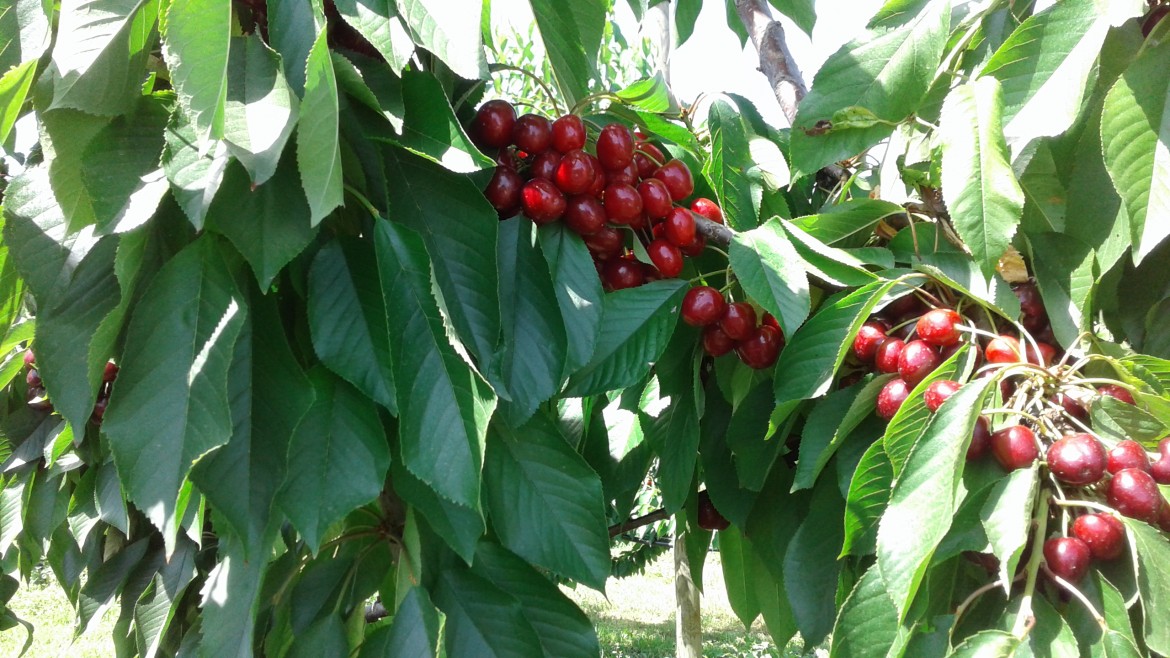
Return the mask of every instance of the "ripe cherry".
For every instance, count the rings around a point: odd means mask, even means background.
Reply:
[[[1170,485],[1170,456],[1163,452],[1157,460],[1151,465],[1151,473],[1157,483],[1164,485]]]
[[[552,150],[547,150],[535,156],[533,159],[529,169],[529,173],[532,178],[540,178],[552,181],[554,179],[562,157],[560,153]]]
[[[689,289],[684,298],[681,311],[682,319],[688,324],[695,326],[706,326],[714,323],[721,319],[725,311],[726,303],[721,293],[717,290],[709,286],[699,286]]]
[[[852,344],[852,352],[857,359],[864,363],[872,363],[875,357],[879,343],[885,339],[889,327],[882,321],[872,320],[863,324],[859,330]]]
[[[962,323],[962,318],[955,310],[939,308],[929,311],[920,317],[916,324],[916,330],[919,338],[934,346],[944,347],[957,344],[962,334],[956,326]]]
[[[568,114],[560,117],[553,122],[551,128],[551,143],[553,148],[562,153],[568,153],[574,150],[583,149],[586,143],[586,130],[583,120],[578,115]]]
[[[737,302],[727,305],[723,316],[719,321],[719,325],[726,334],[734,340],[739,341],[747,340],[754,332],[756,327],[756,313],[754,308],[746,302]]]
[[[629,184],[611,183],[606,188],[604,194],[604,204],[607,216],[611,222],[619,224],[629,224],[638,218],[642,211],[642,200],[637,190]]]
[[[698,234],[694,241],[688,245],[680,245],[680,248],[686,256],[693,257],[699,256],[704,250],[706,246],[706,238]]]
[[[608,170],[616,170],[621,169],[632,163],[634,154],[634,139],[628,128],[618,123],[612,123],[605,126],[600,132],[596,146],[596,154],[603,167]]]
[[[899,356],[898,363],[898,372],[900,376],[911,387],[915,386],[937,368],[940,362],[937,348],[922,340],[915,340],[905,344]]]
[[[1014,291],[1020,302],[1021,310],[1021,323],[1031,334],[1036,334],[1049,326],[1049,320],[1040,293],[1034,283],[1027,282],[1015,286]]]
[[[1034,348],[1030,343],[1025,347],[1026,359],[1031,364],[1043,366],[1047,366],[1056,363],[1057,349],[1048,343],[1042,342],[1038,342]]]
[[[745,340],[739,343],[736,349],[738,355],[743,363],[754,369],[762,369],[771,366],[776,360],[783,343],[783,339],[781,333],[769,326],[760,326]]]
[[[661,151],[654,144],[647,142],[638,142],[635,147],[634,163],[640,178],[650,178],[655,170],[666,161],[665,157]]]
[[[501,148],[508,146],[512,142],[514,125],[516,121],[515,110],[511,104],[503,100],[489,100],[479,107],[472,123],[472,134],[477,144],[488,147]]]
[[[599,231],[585,238],[585,244],[595,259],[600,260],[605,260],[619,256],[624,248],[624,240],[621,232],[612,227],[604,226]]]
[[[876,411],[879,417],[886,420],[891,420],[909,396],[911,388],[906,382],[899,378],[895,378],[886,383],[879,392],[876,402]]]
[[[520,150],[524,151],[531,155],[539,154],[549,149],[551,142],[551,123],[544,117],[530,113],[520,116],[516,121],[513,128],[512,140]]]
[[[697,198],[691,204],[691,211],[711,221],[721,224],[725,223],[723,214],[721,208],[712,200],[705,198]]]
[[[602,203],[594,196],[586,194],[571,197],[567,202],[564,216],[564,220],[567,226],[580,235],[587,236],[596,234],[605,227],[606,214]]]
[[[554,175],[554,183],[566,194],[581,194],[587,192],[593,184],[595,174],[590,157],[584,152],[580,150],[574,150],[564,154],[559,163]]]
[[[538,225],[546,224],[556,220],[565,212],[566,202],[564,195],[552,182],[545,179],[532,179],[521,190],[521,202],[525,215]]]
[[[103,373],[103,382],[108,383],[113,382],[116,378],[120,369],[114,362],[111,361],[106,363]]]
[[[776,317],[771,314],[772,313],[765,312],[761,320],[761,325],[771,326],[783,335],[783,331]]]
[[[26,377],[26,382],[29,388],[38,388],[43,387],[43,382],[38,370],[34,368],[28,370]]]
[[[899,338],[890,336],[878,343],[875,353],[874,361],[878,371],[885,373],[894,373],[898,372],[898,365],[901,354],[905,346],[905,342]]]
[[[664,237],[676,246],[685,247],[694,243],[696,236],[696,229],[693,217],[685,208],[673,207],[665,217],[663,224]],[[644,185],[650,181],[643,181]]]
[[[1092,513],[1080,516],[1072,523],[1072,534],[1088,546],[1093,558],[1104,560],[1112,560],[1118,558],[1124,551],[1125,528],[1122,522],[1111,514]]]
[[[589,157],[594,170],[594,178],[593,183],[587,193],[600,199],[609,181],[607,173],[602,168],[596,157],[590,154]]]
[[[52,403],[48,398],[46,390],[42,387],[32,387],[27,390],[27,403],[30,408],[40,411],[52,411],[53,407]]]
[[[1140,443],[1130,440],[1122,440],[1115,445],[1113,449],[1109,451],[1107,467],[1110,473],[1116,473],[1124,469],[1139,469],[1146,472],[1151,472],[1151,464],[1144,448]]]
[[[961,386],[959,382],[952,380],[938,380],[933,382],[929,385],[924,393],[924,399],[926,406],[931,413],[936,412],[946,400],[959,390]]]
[[[610,289],[617,290],[636,287],[642,285],[645,279],[640,263],[624,258],[618,258],[607,261],[603,275],[603,280]]]
[[[997,431],[991,435],[991,450],[997,460],[1005,470],[1011,471],[1029,466],[1040,456],[1033,431],[1024,425],[1013,425]]]
[[[32,349],[25,349],[23,356],[23,362],[26,367],[33,367],[35,364],[35,357],[34,353]]]
[[[670,192],[673,201],[680,201],[691,195],[694,190],[693,178],[689,169],[685,163],[676,159],[667,162],[655,171],[653,177],[662,181]]]
[[[97,425],[101,424],[104,418],[104,414],[108,406],[109,397],[105,396],[99,396],[95,403],[94,407],[91,413],[91,422]]]
[[[1076,583],[1083,577],[1088,568],[1091,558],[1090,547],[1083,541],[1075,537],[1060,537],[1050,539],[1045,542],[1043,549],[1044,558],[1049,571],[1070,583]]]
[[[1060,481],[1077,486],[1085,486],[1097,482],[1105,474],[1108,456],[1103,445],[1091,435],[1086,433],[1065,434],[1048,448],[1046,459],[1049,468],[1055,477]]]
[[[971,440],[966,455],[967,461],[974,461],[983,458],[991,448],[991,439],[990,424],[987,417],[981,416],[977,420],[973,431]]]
[[[619,169],[607,171],[608,183],[617,184],[624,184],[632,186],[636,186],[639,180],[636,168],[632,162],[625,167]]]
[[[699,493],[698,500],[697,520],[700,528],[711,531],[718,531],[723,530],[730,526],[730,522],[714,507],[706,490]]]
[[[678,247],[663,239],[657,239],[650,242],[647,246],[647,252],[652,262],[664,278],[675,278],[681,273],[683,266],[683,256]]]
[[[641,196],[644,211],[650,219],[657,220],[667,217],[673,208],[669,191],[662,182],[656,179],[649,179],[641,181],[636,188]]]
[[[1106,494],[1108,503],[1121,514],[1128,517],[1155,523],[1164,503],[1156,482],[1148,472],[1134,468],[1127,468],[1115,473],[1109,483]]]
[[[704,350],[713,357],[721,356],[733,350],[738,343],[723,331],[718,324],[713,324],[704,328],[702,337]]]
[[[1100,394],[1112,397],[1123,402],[1133,405],[1135,401],[1130,391],[1121,386],[1112,384],[1106,384],[1097,389]]]
[[[1019,342],[1015,337],[1001,335],[990,340],[985,349],[985,359],[990,363],[1016,363],[1020,361],[1022,352],[1020,348]]]
[[[519,209],[521,201],[521,190],[525,184],[522,177],[514,171],[505,167],[498,166],[484,191],[484,195],[502,218],[510,217]]]
[[[1089,417],[1089,412],[1082,403],[1070,396],[1064,393],[1058,393],[1055,397],[1055,401],[1062,406],[1066,414],[1081,421],[1086,421]]]

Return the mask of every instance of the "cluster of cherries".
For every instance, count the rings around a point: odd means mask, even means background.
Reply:
[[[610,290],[632,288],[654,279],[678,277],[684,267],[684,256],[698,256],[705,247],[705,239],[696,232],[694,213],[721,224],[724,220],[720,207],[709,199],[697,198],[687,207],[677,205],[695,192],[692,174],[684,161],[666,158],[655,144],[637,137],[623,124],[611,123],[601,128],[591,146],[586,124],[580,116],[569,113],[553,121],[532,112],[518,117],[511,103],[493,99],[479,107],[469,132],[482,150],[496,149],[497,168],[483,193],[503,219],[521,212],[539,226],[559,220],[584,238],[605,287]],[[639,262],[627,246],[626,231],[642,244],[651,263]]]
[[[728,303],[719,291],[709,286],[696,286],[689,289],[684,298],[681,311],[681,318],[690,325],[703,328],[702,343],[705,351],[713,357],[719,357],[734,350],[743,363],[754,369],[767,368],[775,362],[784,343],[783,334],[775,317],[765,311],[758,322],[756,308],[746,301]]]
[[[53,412],[53,404],[49,398],[41,377],[36,367],[34,350],[28,349],[24,353],[23,358],[27,371],[26,375],[27,391],[27,402],[30,408],[40,411]],[[114,362],[110,361],[105,366],[102,383],[89,420],[95,424],[101,424],[108,404],[112,385],[117,376],[119,368]]]

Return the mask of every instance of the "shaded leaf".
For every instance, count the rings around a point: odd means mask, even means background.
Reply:
[[[297,124],[297,162],[306,196],[311,210],[311,225],[315,226],[335,208],[343,203],[343,183],[338,123],[340,118],[337,83],[329,51],[326,30],[321,30],[308,56],[304,94],[300,118]]]
[[[281,69],[281,57],[273,51],[255,34],[243,38],[235,37],[231,40],[224,119],[224,138],[232,155],[243,164],[255,184],[262,184],[272,176],[299,116],[300,100],[293,92]],[[300,76],[303,82],[305,67],[301,61]]]
[[[485,658],[504,658],[512,656],[541,655],[542,650],[538,636],[524,615],[523,609],[517,599],[498,588],[489,581],[463,568],[451,568],[440,572],[433,593],[434,603],[447,615],[444,630],[446,651],[449,656],[481,656]]]
[[[597,341],[603,314],[603,291],[589,252],[580,238],[559,221],[539,228],[539,235],[541,250],[546,260],[567,336],[566,372],[571,372],[586,364],[592,356]]]

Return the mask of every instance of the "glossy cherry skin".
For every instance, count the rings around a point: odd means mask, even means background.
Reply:
[[[727,305],[724,315],[719,321],[719,325],[728,336],[737,341],[747,340],[755,331],[757,320],[755,309],[749,304],[745,302],[738,302]]]
[[[650,242],[646,248],[651,261],[664,278],[676,278],[683,270],[683,256],[678,247],[663,239],[657,239]]]
[[[1021,310],[1021,323],[1030,333],[1035,334],[1044,329],[1050,323],[1039,291],[1034,283],[1027,282],[1016,285],[1013,290],[1020,302]]]
[[[104,415],[107,409],[109,400],[108,396],[99,396],[92,410],[90,420],[95,424],[100,425],[104,419]]]
[[[1043,552],[1046,564],[1050,572],[1071,583],[1079,582],[1087,571],[1091,558],[1091,549],[1084,541],[1075,537],[1059,537],[1047,540],[1044,545]]]
[[[985,359],[990,363],[1016,363],[1020,361],[1022,353],[1019,342],[1016,338],[1009,336],[1002,335],[990,340],[987,345],[984,352]]]
[[[713,324],[704,328],[702,338],[704,350],[710,355],[714,357],[722,356],[733,350],[739,342],[729,337],[717,324]]]
[[[567,202],[564,217],[565,224],[572,230],[582,236],[588,236],[596,234],[605,227],[606,214],[602,203],[594,196],[586,194],[570,197]]]
[[[607,170],[608,183],[615,184],[623,184],[632,186],[636,186],[639,180],[636,167],[631,163],[625,167],[614,170]]]
[[[1089,417],[1089,412],[1082,403],[1066,394],[1062,393],[1058,393],[1055,397],[1055,402],[1061,405],[1067,415],[1082,421],[1086,421]]]
[[[620,256],[624,247],[624,239],[620,231],[612,227],[604,226],[598,232],[585,238],[585,243],[590,252],[596,260],[606,260]]]
[[[971,461],[982,459],[990,449],[991,445],[991,439],[990,424],[987,417],[980,416],[977,420],[972,433],[972,437],[966,453],[966,460]]]
[[[564,154],[557,167],[553,179],[557,186],[566,194],[579,194],[586,193],[593,185],[595,174],[590,156],[581,150],[574,150]]]
[[[680,247],[686,247],[694,243],[696,238],[696,229],[693,217],[685,208],[673,207],[666,216],[662,224],[664,237],[672,243]]]
[[[1128,517],[1151,522],[1156,522],[1164,502],[1156,482],[1148,472],[1133,467],[1116,472],[1109,483],[1106,493],[1108,503],[1121,514]]]
[[[1120,386],[1111,384],[1105,384],[1097,389],[1100,394],[1112,397],[1123,402],[1130,404],[1135,404],[1135,401],[1130,391]]]
[[[669,191],[662,182],[656,179],[642,180],[636,187],[642,199],[644,212],[652,221],[666,218],[673,208]]]
[[[1093,513],[1080,516],[1073,522],[1071,530],[1073,535],[1082,541],[1089,547],[1092,557],[1101,560],[1112,560],[1121,556],[1125,547],[1125,529],[1123,523],[1111,514]]]
[[[857,359],[864,363],[873,363],[879,344],[886,338],[889,327],[883,321],[871,320],[863,324],[854,339],[852,346],[852,352]]]
[[[610,183],[606,188],[604,195],[604,204],[607,216],[611,222],[619,224],[629,224],[638,218],[642,211],[642,200],[636,189],[630,185]]]
[[[916,324],[916,331],[919,338],[934,346],[945,347],[957,344],[962,334],[957,327],[962,323],[962,317],[952,309],[939,308],[929,311],[920,317]]]
[[[655,170],[666,161],[665,157],[661,151],[654,144],[647,142],[638,142],[635,147],[634,163],[640,178],[650,178]]]
[[[487,147],[502,148],[512,143],[514,126],[516,121],[515,110],[511,104],[503,100],[489,100],[479,107],[472,123],[472,133],[477,144]]]
[[[697,521],[700,528],[711,531],[717,531],[724,530],[730,526],[730,522],[714,507],[706,490],[699,493],[697,515]]]
[[[1170,485],[1170,456],[1163,454],[1151,465],[1151,473],[1157,483],[1164,485]]]
[[[595,156],[589,153],[589,157],[594,170],[594,181],[587,193],[600,199],[603,196],[604,190],[608,183],[608,176]]]
[[[736,347],[736,352],[744,364],[754,369],[761,369],[769,367],[777,360],[783,341],[781,333],[768,326],[760,326],[745,340]]]
[[[521,202],[525,215],[538,225],[546,224],[556,220],[564,213],[566,206],[566,200],[563,194],[552,182],[545,179],[532,179],[521,190]]]
[[[911,388],[906,382],[899,378],[895,378],[886,383],[879,392],[876,402],[876,412],[879,417],[886,420],[891,420],[909,396]]]
[[[695,326],[705,326],[713,324],[723,317],[726,307],[726,302],[719,291],[709,286],[698,286],[690,289],[684,297],[681,312],[682,319],[688,324]]]
[[[691,202],[691,211],[705,218],[720,224],[725,224],[724,216],[721,209],[718,204],[711,200],[706,198],[698,198]]]
[[[553,148],[562,153],[568,153],[574,150],[583,149],[586,143],[586,130],[583,120],[578,115],[568,114],[560,117],[553,122],[551,128],[551,143]]]
[[[1039,455],[1039,451],[1033,431],[1024,425],[1014,425],[1002,429],[992,434],[991,439],[991,450],[996,459],[1005,470],[1011,471],[1029,466],[1036,461]]]
[[[1107,461],[1107,468],[1110,473],[1116,473],[1124,469],[1139,469],[1147,472],[1151,472],[1151,464],[1148,456],[1144,448],[1140,443],[1130,440],[1121,440],[1109,451]]]
[[[878,343],[875,352],[874,362],[878,371],[885,373],[894,373],[898,372],[898,365],[901,354],[905,346],[905,342],[899,338],[890,336]]]
[[[766,311],[761,319],[761,325],[771,326],[783,335],[783,331],[776,317]]]
[[[554,180],[562,157],[560,153],[552,150],[547,150],[535,156],[529,169],[529,173],[532,178],[541,178],[552,181]]]
[[[959,382],[952,380],[938,380],[931,383],[924,392],[924,398],[925,404],[930,412],[936,412],[948,398],[958,391],[961,386]]]
[[[688,245],[680,245],[680,248],[686,256],[693,257],[699,256],[704,250],[706,246],[706,240],[702,235],[697,235],[694,241]]]
[[[937,348],[922,340],[915,340],[905,344],[899,356],[898,363],[898,372],[900,376],[911,387],[915,386],[937,368],[940,362]]]
[[[512,141],[519,149],[531,155],[537,155],[549,149],[551,145],[551,123],[544,117],[530,113],[519,116],[514,125],[512,135]]]
[[[23,354],[23,362],[26,367],[33,367],[35,364],[35,355],[32,349],[26,349]]]
[[[521,201],[521,191],[525,184],[523,178],[514,171],[502,166],[498,166],[484,191],[485,196],[501,217],[508,217],[514,214],[519,209]]]
[[[623,258],[607,260],[603,275],[604,282],[613,291],[640,286],[646,281],[640,263]]]
[[[1095,437],[1086,433],[1066,434],[1050,445],[1046,454],[1046,459],[1049,469],[1058,480],[1076,486],[1086,486],[1099,481],[1106,471],[1108,456],[1104,447]]]
[[[669,161],[654,172],[653,177],[662,181],[670,192],[673,201],[680,201],[690,196],[694,190],[693,178],[689,169],[685,163],[678,159]]]
[[[26,377],[26,383],[29,388],[38,388],[43,387],[43,382],[38,370],[34,368],[28,370]]]
[[[596,145],[596,154],[603,167],[608,170],[616,170],[621,169],[632,163],[634,154],[634,138],[628,128],[621,124],[613,123],[605,126],[600,132]]]

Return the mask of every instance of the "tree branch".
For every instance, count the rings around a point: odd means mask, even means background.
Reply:
[[[725,225],[712,221],[693,212],[692,213],[695,223],[696,233],[705,239],[709,243],[722,248],[728,247],[734,235],[733,231]]]
[[[645,515],[631,519],[621,523],[609,527],[609,535],[611,538],[634,529],[662,520],[669,518],[669,514],[665,508],[660,508]]]
[[[790,125],[794,123],[797,106],[809,90],[787,45],[783,26],[780,22],[772,19],[771,13],[764,0],[735,0],[737,14],[745,26],[760,57],[759,69],[766,77]]]

